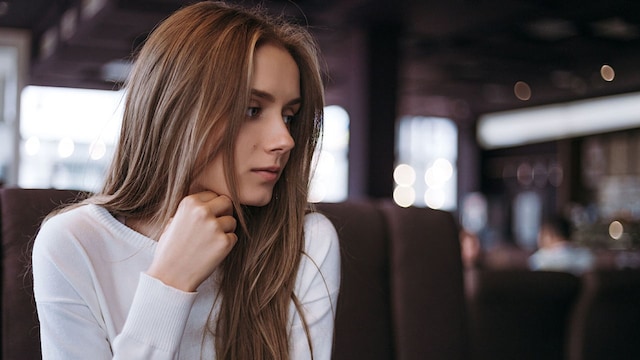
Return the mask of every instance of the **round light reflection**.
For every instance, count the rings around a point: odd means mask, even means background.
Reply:
[[[92,160],[99,160],[103,158],[106,153],[106,147],[105,143],[101,140],[96,140],[98,141],[93,142],[90,147],[90,156]]]
[[[74,152],[75,148],[75,144],[71,138],[62,138],[59,143],[58,146],[58,155],[62,158],[67,158],[71,156]]]
[[[393,175],[394,181],[399,185],[406,186],[410,186],[414,184],[416,176],[415,170],[409,165],[405,164],[399,164],[395,169]]]
[[[425,173],[425,182],[429,187],[436,188],[440,188],[452,177],[453,173],[453,167],[451,163],[447,160],[442,158],[438,158],[434,163]]]
[[[408,207],[414,204],[416,195],[413,187],[403,186],[399,186],[394,189],[393,196],[394,202],[398,205],[402,207]]]
[[[609,65],[604,65],[603,64],[600,70],[601,77],[606,81],[610,82],[614,80],[615,76],[615,72],[613,68]]]
[[[514,86],[514,93],[517,98],[523,101],[528,101],[531,97],[531,91],[530,87],[526,82],[522,81],[518,81]]]
[[[431,208],[436,209],[440,209],[444,205],[445,199],[445,195],[444,191],[440,189],[430,188],[425,192],[424,197],[425,203]]]
[[[613,221],[609,226],[609,234],[612,239],[617,240],[621,238],[624,232],[624,228],[621,222],[617,221]]]

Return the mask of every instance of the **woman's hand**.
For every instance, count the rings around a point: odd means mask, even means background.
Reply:
[[[234,232],[236,227],[236,221],[233,215],[233,206],[231,200],[225,196],[220,196],[210,191],[204,191],[186,196],[180,203],[175,215],[165,229],[160,238],[153,261],[146,273],[168,285],[187,292],[193,292],[205,279],[209,277],[231,250],[237,241],[237,236]]]

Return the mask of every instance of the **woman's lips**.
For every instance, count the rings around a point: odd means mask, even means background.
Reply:
[[[267,167],[265,168],[260,168],[252,169],[252,173],[253,172],[257,174],[263,179],[266,181],[275,181],[278,179],[280,172],[280,168],[278,167]]]

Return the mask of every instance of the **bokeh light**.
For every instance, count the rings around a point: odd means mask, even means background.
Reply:
[[[425,191],[424,200],[428,207],[435,209],[440,209],[444,205],[445,199],[445,194],[442,189],[434,188],[430,188]]]
[[[445,183],[452,177],[453,173],[453,167],[450,161],[443,158],[436,159],[431,167],[429,167],[425,173],[425,183],[431,188],[442,188]]]
[[[614,80],[615,76],[615,72],[613,68],[609,65],[604,65],[603,64],[600,70],[601,77],[606,81],[610,82]]]
[[[58,154],[60,158],[67,158],[71,156],[74,152],[75,150],[75,146],[74,142],[71,138],[67,137],[63,137],[59,142],[58,147]]]
[[[530,87],[526,82],[522,81],[518,81],[514,86],[514,93],[517,98],[521,100],[526,101],[530,99],[531,97],[531,91]]]
[[[406,186],[410,186],[414,184],[416,178],[416,174],[414,169],[410,165],[404,164],[399,164],[395,169],[393,175],[394,181],[399,185]]]
[[[413,187],[405,186],[399,186],[394,189],[393,196],[394,202],[398,205],[402,207],[409,207],[415,203],[416,196],[415,191]]]
[[[621,222],[617,221],[614,221],[610,223],[609,228],[609,234],[612,239],[617,240],[621,238],[624,232],[624,228]]]
[[[106,152],[106,144],[101,140],[97,140],[90,145],[90,158],[93,160],[99,160],[103,158],[105,156]]]

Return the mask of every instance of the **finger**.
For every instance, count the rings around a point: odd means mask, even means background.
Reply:
[[[229,233],[224,235],[226,235],[226,241],[223,242],[221,241],[216,242],[215,245],[216,252],[221,251],[223,256],[226,257],[236,244],[238,240],[237,234],[233,233]]]
[[[223,216],[218,218],[218,223],[221,230],[226,233],[232,233],[236,230],[237,222],[235,218],[231,216]]]
[[[208,201],[207,202],[207,206],[208,205],[212,213],[216,216],[233,215],[233,203],[230,198],[224,195],[220,195]]]
[[[228,233],[227,236],[229,240],[231,247],[232,248],[236,243],[238,239],[237,235],[234,233]]]
[[[210,191],[204,191],[189,195],[188,195],[180,202],[183,203],[188,207],[194,207],[203,206],[207,208],[208,212],[215,216],[226,215],[231,215],[233,212],[233,204],[230,198],[224,195],[218,195],[217,193]]]
[[[193,196],[200,201],[204,202],[208,202],[220,196],[215,192],[206,190],[207,191],[201,191],[193,194],[190,196]]]

